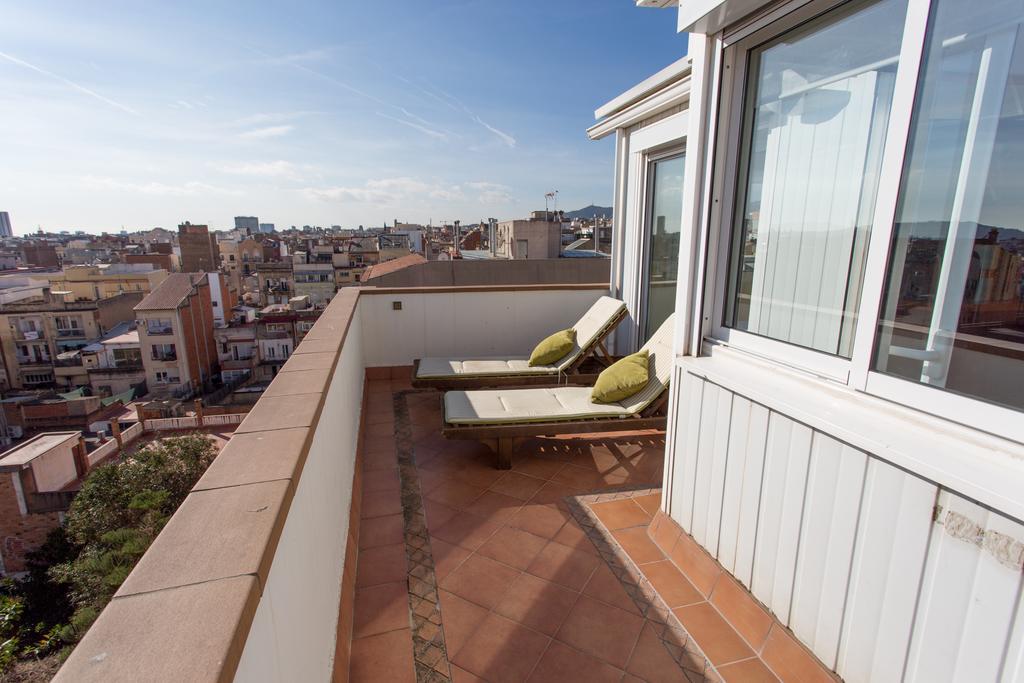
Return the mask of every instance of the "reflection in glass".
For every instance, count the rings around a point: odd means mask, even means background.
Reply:
[[[726,323],[730,327],[832,354],[850,356],[866,245],[878,182],[882,148],[889,116],[906,7],[905,0],[847,3],[750,51],[739,186]]]
[[[1024,408],[1024,161],[1024,44],[1020,36],[1024,2],[939,0],[928,39],[887,274],[887,287],[877,336],[875,370],[1015,408]]]
[[[651,192],[648,225],[648,251],[645,329],[644,340],[648,340],[674,311],[678,264],[679,242],[681,229],[684,156],[679,155],[651,162],[649,172]]]

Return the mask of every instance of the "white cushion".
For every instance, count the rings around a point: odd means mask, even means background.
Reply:
[[[592,418],[626,417],[629,413],[619,404],[595,404],[590,399],[591,387],[566,387],[550,388],[460,391],[450,391],[445,394],[445,420],[450,424],[494,424],[549,421],[567,421]]]

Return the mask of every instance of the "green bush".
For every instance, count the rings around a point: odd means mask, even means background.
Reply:
[[[51,532],[44,546],[28,557],[28,575],[19,582],[0,582],[0,673],[17,657],[39,657],[66,650],[83,636],[216,455],[216,448],[205,435],[192,435],[153,442],[120,460],[97,468],[87,476],[66,517],[64,526]]]

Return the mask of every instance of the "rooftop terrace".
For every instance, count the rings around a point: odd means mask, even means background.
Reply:
[[[412,388],[408,372],[413,359],[428,356],[496,356],[519,353],[553,330],[566,327],[607,291],[605,285],[546,285],[513,287],[353,288],[339,292],[62,668],[57,681],[304,681],[749,680],[808,679],[823,673],[803,660],[789,635],[722,576],[721,568],[675,529],[658,509],[666,447],[663,432],[640,431],[522,439],[508,470],[497,470],[493,454],[479,442],[444,439],[440,392]]]

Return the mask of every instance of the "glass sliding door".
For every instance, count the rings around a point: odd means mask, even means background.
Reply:
[[[652,159],[648,166],[648,209],[645,224],[645,242],[646,258],[643,288],[642,342],[650,338],[674,310],[676,289],[682,216],[682,198],[685,155],[679,153]]]
[[[850,357],[864,264],[900,50],[907,0],[862,0],[842,5],[748,50],[738,182],[725,325],[738,330],[841,357]]]
[[[1024,178],[1024,1],[996,0],[980,3],[964,0],[939,0],[932,5],[933,21],[927,43],[908,155],[906,159],[893,238],[890,247],[886,294],[876,335],[874,371],[1019,410],[1024,408]]]

